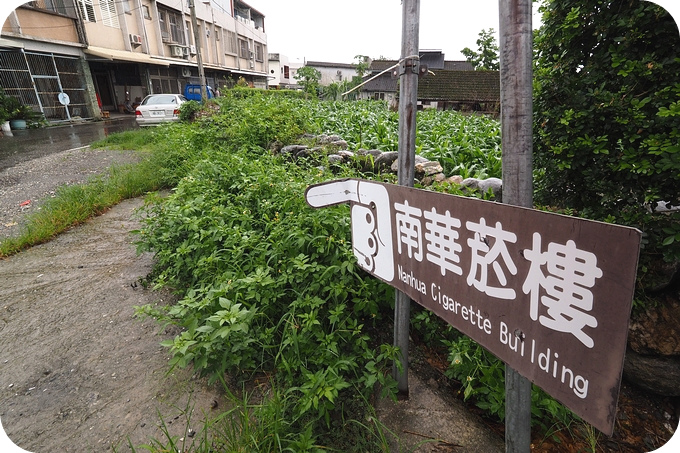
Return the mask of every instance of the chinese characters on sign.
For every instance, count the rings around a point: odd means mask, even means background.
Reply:
[[[360,180],[348,179],[312,186],[306,192],[307,201],[313,208],[347,202],[351,203],[352,245],[360,266],[403,292],[485,347],[523,375],[571,408],[577,414],[608,435],[612,433],[624,356],[641,234],[634,229],[462,197]]]

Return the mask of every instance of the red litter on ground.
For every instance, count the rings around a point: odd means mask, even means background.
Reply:
[[[18,206],[23,207],[29,205],[31,202],[31,200],[27,200],[23,202]]]

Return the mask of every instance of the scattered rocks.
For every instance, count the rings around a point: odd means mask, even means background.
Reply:
[[[624,376],[626,380],[649,392],[659,395],[666,396],[680,396],[680,357],[674,356],[645,355],[639,354],[629,348],[627,351],[624,363]]]
[[[628,349],[624,364],[624,378],[647,391],[664,396],[680,396],[680,302],[677,297],[667,297],[664,302],[657,305],[648,307],[644,312],[634,316],[629,326]]]
[[[655,306],[650,306],[642,313],[633,317],[630,324],[628,341],[631,349],[639,354],[647,355],[676,356],[680,357],[680,302],[679,298],[668,297],[661,303]]]
[[[495,200],[500,201],[502,197],[502,181],[498,178],[490,178],[483,180],[475,178],[467,178],[461,182],[461,186],[469,189],[476,190],[485,193],[490,190],[493,192],[494,198]]]
[[[377,172],[381,172],[389,169],[394,172],[395,171],[392,167],[397,165],[398,153],[397,151],[390,151],[388,152],[382,152],[375,158],[373,171]]]
[[[364,172],[381,173],[387,172],[396,174],[398,170],[398,151],[383,151],[375,149],[360,149],[355,152],[349,151],[347,142],[337,135],[328,135],[324,134],[316,136],[306,134],[300,138],[305,144],[295,144],[284,146],[273,144],[270,148],[273,153],[277,153],[288,159],[293,160],[301,158],[312,158],[324,156],[332,167],[343,165],[354,165]],[[436,161],[431,161],[417,154],[414,163],[415,177],[419,183],[425,186],[440,183],[460,185],[470,190],[478,190],[482,192],[492,191],[496,200],[500,202],[502,194],[502,181],[497,178],[480,179],[472,178],[464,179],[458,175],[447,177],[441,164]]]

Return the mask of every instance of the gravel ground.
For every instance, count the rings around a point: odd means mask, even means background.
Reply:
[[[129,231],[141,227],[133,213],[144,201],[139,198],[124,201],[104,214],[65,232],[50,242],[33,247],[0,262],[0,418],[3,428],[13,443],[33,453],[54,452],[130,451],[128,441],[138,447],[155,439],[165,439],[159,424],[161,417],[174,437],[186,437],[185,428],[200,431],[203,414],[211,417],[226,405],[221,389],[208,386],[189,369],[169,371],[169,353],[158,343],[177,334],[177,328],[161,329],[155,321],[134,317],[135,306],[168,303],[174,299],[170,293],[152,291],[139,283],[152,270],[153,254],[137,254]],[[79,183],[106,170],[111,164],[134,162],[135,153],[84,148],[55,154],[20,164],[0,172],[0,239],[18,231],[27,214],[34,211],[63,184]],[[0,451],[6,448],[0,435]],[[195,439],[185,438],[189,444]]]
[[[103,172],[113,164],[124,164],[133,162],[138,159],[138,155],[132,151],[103,150],[84,147],[58,153],[21,163],[15,166],[0,171],[0,239],[14,235],[18,233],[27,214],[39,209],[42,202],[53,195],[59,186],[86,182],[90,178]]]

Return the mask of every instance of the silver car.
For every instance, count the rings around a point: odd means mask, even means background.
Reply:
[[[188,101],[182,94],[153,94],[145,97],[141,103],[136,109],[136,121],[139,126],[149,126],[156,125],[167,122],[179,121],[179,113],[180,105]]]

